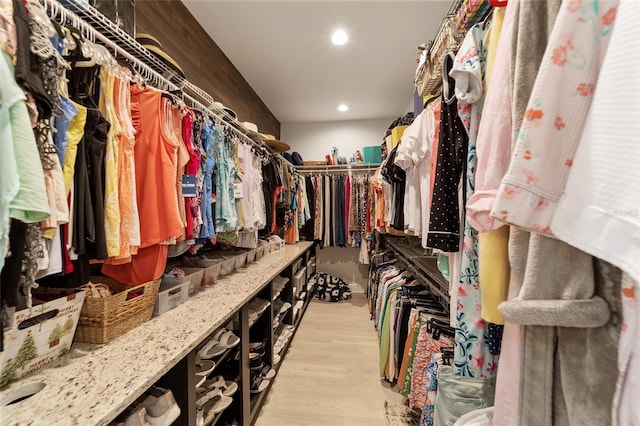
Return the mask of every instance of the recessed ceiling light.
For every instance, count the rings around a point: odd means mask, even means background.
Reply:
[[[338,106],[338,110],[341,112],[345,112],[349,110],[349,108],[346,104],[342,104]]]
[[[343,30],[336,30],[333,34],[331,40],[333,44],[338,45],[343,45],[347,43],[349,39],[348,34]]]

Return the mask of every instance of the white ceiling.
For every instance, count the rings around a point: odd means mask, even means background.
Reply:
[[[224,1],[183,0],[191,12],[246,79],[281,123],[368,119],[396,117],[402,114],[412,96],[412,83],[416,67],[417,45],[431,39],[452,0],[406,1]],[[329,39],[336,28],[344,28],[351,39],[345,46],[334,46]],[[350,110],[344,114],[336,109],[340,103],[348,103]]]

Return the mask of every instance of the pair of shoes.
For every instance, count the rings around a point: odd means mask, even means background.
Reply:
[[[179,417],[181,412],[180,408],[176,402],[171,390],[164,389],[159,387],[152,386],[149,391],[138,400],[141,406],[146,410],[145,419],[150,426],[169,426]]]
[[[264,366],[263,356],[259,354],[254,352],[250,352],[249,357],[249,366],[251,371],[261,370]]]
[[[219,388],[214,388],[210,390],[204,389],[201,392],[197,393],[196,407],[201,408],[204,412],[204,423],[207,424],[211,422],[215,416],[228,408],[232,404],[233,400],[232,398],[223,394],[223,390]]]
[[[275,300],[273,306],[274,317],[276,317],[285,313],[291,308],[291,304],[289,302],[285,302],[280,299]]]
[[[269,380],[264,379],[260,376],[258,375],[254,375],[251,380],[251,384],[250,391],[251,394],[257,394],[261,393],[265,391],[269,384]]]
[[[251,342],[249,346],[250,353],[257,353],[260,357],[264,357],[266,353],[265,350],[264,343],[262,342]]]
[[[265,310],[269,307],[270,303],[269,301],[260,298],[256,298],[250,302],[248,306],[249,310],[249,324],[253,324]]]
[[[198,353],[201,359],[210,359],[222,355],[227,350],[236,346],[240,343],[240,338],[231,331],[221,327],[212,337],[200,350]]]
[[[146,409],[142,406],[138,404],[134,404],[126,409],[116,420],[112,422],[109,426],[150,426],[146,419]]]
[[[196,375],[201,376],[207,376],[215,369],[216,365],[215,361],[207,360],[203,360],[198,356],[196,356],[196,360],[195,364],[196,368]]]
[[[230,397],[237,392],[238,388],[238,384],[234,381],[228,381],[222,376],[218,376],[212,379],[207,380],[197,389],[197,393],[205,394],[210,391],[217,389],[221,390],[223,396]]]
[[[276,374],[275,370],[268,365],[265,365],[262,370],[260,370],[259,373],[255,373],[259,375],[264,379],[271,380]]]
[[[250,381],[250,394],[258,394],[264,392],[269,385],[270,380],[276,375],[275,370],[268,366],[265,366],[260,372],[252,373]]]

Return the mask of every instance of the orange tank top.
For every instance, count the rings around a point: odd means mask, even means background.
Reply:
[[[152,88],[136,85],[131,87],[131,104],[132,120],[136,131],[135,158],[137,199],[140,224],[141,249],[183,235],[183,227],[177,204],[176,181],[177,159],[177,147],[165,132],[163,124],[163,103],[162,92]]]

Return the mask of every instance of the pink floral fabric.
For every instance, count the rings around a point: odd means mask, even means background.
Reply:
[[[466,204],[467,220],[479,232],[486,232],[494,230],[504,225],[490,216],[491,210],[503,177],[507,172],[511,159],[511,134],[512,130],[510,70],[511,42],[515,9],[515,2],[510,2],[507,7],[499,41],[491,81],[495,83],[488,86],[482,118],[479,127],[476,151],[477,157],[477,165],[475,179],[475,191]]]
[[[551,234],[550,224],[556,204],[564,189],[597,83],[599,72],[608,44],[616,13],[618,1],[583,0],[565,0],[560,10],[539,70],[518,136],[509,169],[501,184],[491,214],[494,218],[532,231]]]

